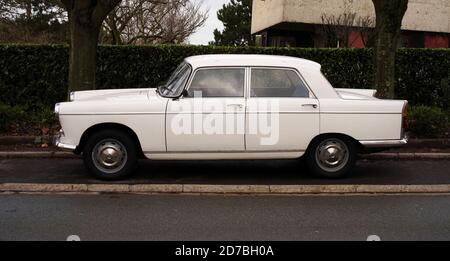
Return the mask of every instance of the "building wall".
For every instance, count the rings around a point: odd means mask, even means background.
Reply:
[[[284,19],[284,0],[267,0],[263,1],[259,0],[253,0],[252,13],[252,33],[256,33],[275,25],[282,22]]]
[[[450,48],[450,36],[441,34],[431,33],[425,33],[424,46],[426,48]]]
[[[400,46],[407,48],[450,48],[450,34],[439,33],[435,33],[416,31],[403,31],[401,35],[401,41]],[[349,35],[349,43],[350,47],[355,48],[364,48],[366,47],[363,40],[361,36],[358,32],[351,32]]]
[[[363,17],[369,16],[374,17],[375,13],[372,0],[253,0],[252,33],[258,33],[274,25],[284,22],[288,22],[314,24],[320,24],[322,14],[333,15],[338,15],[344,13],[346,9],[356,13]],[[408,10],[403,21],[402,30],[436,32],[450,33],[450,0],[409,0]]]

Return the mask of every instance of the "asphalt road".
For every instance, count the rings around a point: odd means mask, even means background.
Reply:
[[[422,160],[376,161],[360,160],[351,174],[345,179],[335,180],[317,179],[306,172],[305,167],[301,162],[289,160],[285,161],[279,160],[260,160],[258,161],[197,161],[177,162],[165,161],[141,161],[137,174],[129,180],[115,183],[144,184],[216,184],[221,185],[231,184],[238,185],[242,184],[263,185],[272,184],[276,185],[315,184],[398,184],[428,184],[450,184],[450,160],[440,160],[436,161]],[[80,159],[0,159],[0,183],[104,183],[89,177]]]
[[[70,235],[77,235],[83,240],[266,240],[366,240],[369,235],[377,235],[383,240],[450,240],[450,195],[418,196],[305,196],[300,197],[202,196],[174,195],[170,196],[116,195],[16,195],[0,195],[0,240],[65,240]]]

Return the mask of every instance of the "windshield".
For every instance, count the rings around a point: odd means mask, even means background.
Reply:
[[[171,77],[169,79],[166,84],[163,85],[158,88],[159,92],[162,96],[169,97],[179,97],[181,94],[188,79],[191,72],[191,67],[188,63],[183,62],[173,73]]]

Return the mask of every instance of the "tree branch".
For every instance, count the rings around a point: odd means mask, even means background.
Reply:
[[[97,0],[97,5],[94,10],[92,17],[94,22],[97,27],[100,27],[107,16],[121,1],[122,0]]]

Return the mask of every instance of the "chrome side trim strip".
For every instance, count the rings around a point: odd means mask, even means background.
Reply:
[[[408,142],[408,138],[404,138],[400,140],[382,140],[364,141],[360,141],[360,143],[364,146],[368,148],[381,148],[398,147],[406,145]]]
[[[165,112],[134,112],[118,113],[112,112],[114,113],[97,113],[93,112],[95,113],[76,113],[70,114],[72,113],[62,114],[58,114],[61,116],[127,116],[154,115],[165,115]]]
[[[275,150],[271,151],[247,150],[239,150],[235,151],[145,151],[142,153],[147,154],[199,154],[197,155],[204,154],[212,154],[210,153],[217,154],[224,154],[251,153],[267,154],[272,153],[301,153],[306,151],[304,150]]]

